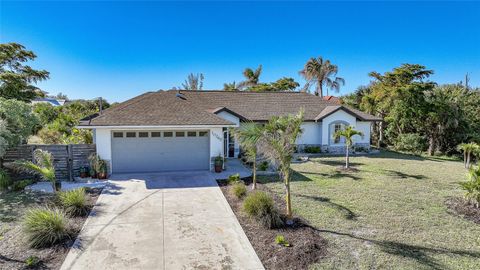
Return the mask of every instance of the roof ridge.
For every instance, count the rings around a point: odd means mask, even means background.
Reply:
[[[171,89],[169,90],[159,90],[162,91],[172,91],[191,92],[202,92],[206,93],[211,92],[232,93],[245,93],[256,94],[277,93],[281,93],[304,94],[312,94],[298,91],[227,91],[219,89],[220,90],[211,90],[213,89],[205,90],[177,90]]]
[[[141,101],[145,99],[145,97],[149,96],[149,95],[155,93],[150,91],[148,92],[146,92],[140,95],[127,100],[123,102],[122,102],[116,106],[106,109],[100,114],[96,117],[95,116],[96,119],[101,118],[107,113],[110,113],[111,111],[115,111],[117,110],[126,108]]]

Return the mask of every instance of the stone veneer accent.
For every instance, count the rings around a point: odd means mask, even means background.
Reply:
[[[298,144],[297,147],[297,151],[300,153],[305,153],[304,149],[306,148],[304,147],[320,147],[321,149],[321,153],[336,153],[340,154],[345,153],[345,146],[334,146],[330,145],[310,144]],[[366,143],[357,143],[352,147],[351,148],[351,153],[356,152],[355,149],[361,150],[359,149],[370,151],[370,144]],[[364,151],[358,151],[361,152],[366,152]]]

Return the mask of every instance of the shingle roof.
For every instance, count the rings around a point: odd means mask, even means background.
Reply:
[[[81,122],[81,126],[91,125],[96,126],[130,126],[181,125],[229,125],[234,124],[216,115],[223,110],[253,121],[266,121],[275,115],[295,114],[303,107],[306,121],[317,121],[337,110],[342,109],[364,121],[376,121],[380,119],[371,115],[349,108],[326,101],[321,98],[307,93],[297,92],[236,92],[222,91],[192,91],[184,90],[178,91],[171,90],[165,91],[149,92],[129,100],[105,111],[100,115]]]

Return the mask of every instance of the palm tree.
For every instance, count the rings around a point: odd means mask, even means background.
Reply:
[[[323,86],[327,86],[327,96],[329,88],[337,92],[339,91],[341,85],[345,85],[345,80],[340,77],[336,77],[338,70],[338,66],[331,64],[330,60],[325,60],[321,57],[317,58],[310,58],[305,65],[303,70],[298,73],[305,78],[306,82],[307,81],[304,88],[307,92],[311,85],[316,85],[315,91],[315,95],[323,97]]]
[[[480,145],[477,144],[473,142],[469,143],[463,143],[459,145],[457,147],[459,151],[463,151],[464,155],[464,165],[466,169],[469,169],[470,167],[471,159],[471,155],[474,154],[475,154],[480,151]]]
[[[287,224],[292,224],[292,210],[290,190],[291,160],[295,151],[297,139],[302,132],[301,127],[303,120],[304,113],[302,109],[297,115],[277,116],[272,117],[264,126],[263,134],[259,142],[260,151],[274,166],[278,168],[279,173],[279,177],[283,180],[286,193],[286,208]]]
[[[238,91],[239,89],[239,85],[234,81],[231,83],[224,83],[223,88],[224,91]]]
[[[204,77],[203,73],[199,73],[195,74],[191,73],[187,76],[187,78],[180,88],[184,90],[202,90],[203,88],[203,83]]]
[[[252,173],[253,177],[252,189],[256,189],[256,167],[257,157],[258,151],[257,144],[261,138],[263,133],[263,129],[260,125],[253,122],[248,122],[241,125],[241,127],[235,131],[235,135],[248,161],[253,163]]]
[[[459,183],[465,191],[466,189],[465,198],[476,207],[479,208],[480,204],[480,162],[477,167],[473,166],[469,170],[468,176],[469,180],[466,182]]]
[[[250,69],[252,68],[246,68],[243,72],[243,74],[246,79],[246,80],[239,83],[238,86],[239,89],[242,89],[257,85],[259,83],[259,79],[262,71],[262,65],[259,65],[257,69],[255,70]]]
[[[57,191],[56,183],[55,168],[53,162],[53,157],[51,153],[40,149],[36,149],[33,153],[34,161],[35,162],[22,160],[23,161],[17,161],[14,163],[16,167],[30,173],[34,173],[39,175],[45,180],[51,182],[54,192]]]
[[[353,129],[352,126],[347,126],[345,129],[339,130],[335,132],[334,137],[336,139],[343,137],[345,138],[346,153],[346,157],[345,162],[346,160],[345,168],[348,169],[349,167],[349,148],[352,146],[353,142],[353,136],[358,135],[363,137],[363,133],[359,131]]]

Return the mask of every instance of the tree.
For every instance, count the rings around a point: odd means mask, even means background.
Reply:
[[[301,85],[292,78],[284,77],[272,83],[271,84],[274,89],[276,89],[276,91],[293,91],[298,87]]]
[[[347,126],[345,129],[339,130],[334,133],[334,138],[336,139],[342,137],[346,138],[345,139],[346,152],[345,161],[345,168],[348,169],[349,167],[349,149],[353,144],[353,137],[357,135],[364,137],[363,133],[352,128],[352,126]]]
[[[327,87],[327,96],[328,94],[328,89],[331,89],[336,92],[339,92],[341,85],[344,85],[345,83],[344,79],[340,77],[336,77],[338,70],[338,66],[331,64],[330,60],[325,60],[321,57],[316,58],[310,58],[305,65],[303,70],[299,71],[300,75],[304,77],[307,82],[304,88],[307,92],[311,85],[315,85],[315,95],[323,97],[323,86]]]
[[[4,120],[2,119],[0,119],[0,159],[4,156],[8,147],[8,145],[7,141],[4,137],[7,132],[6,124]]]
[[[286,194],[286,209],[287,223],[291,223],[292,215],[292,209],[290,189],[291,163],[297,140],[302,131],[301,126],[303,122],[304,114],[302,109],[297,115],[277,116],[273,117],[265,124],[263,134],[259,142],[260,151],[274,166],[278,168],[279,173],[279,177],[283,180]]]
[[[231,82],[233,83],[224,83],[223,90],[226,91],[239,91],[239,88],[238,83],[237,85],[235,81]]]
[[[480,162],[477,167],[473,166],[473,167],[469,169],[468,177],[468,181],[460,183],[462,187],[466,192],[465,194],[465,198],[476,207],[479,208],[480,206]]]
[[[9,148],[14,147],[26,141],[29,136],[33,134],[39,123],[38,117],[33,113],[30,105],[18,100],[12,99],[0,98],[0,120],[3,120],[4,131],[0,133],[0,136]]]
[[[181,89],[186,90],[202,90],[203,88],[203,83],[204,77],[203,73],[198,73],[196,74],[190,73],[184,83],[182,83],[182,85]]]
[[[262,65],[259,65],[256,70],[254,70],[250,68],[246,68],[243,72],[243,74],[246,80],[239,83],[238,87],[240,88],[238,89],[243,89],[257,85],[259,83],[259,79],[262,72]]]
[[[256,189],[256,166],[258,150],[257,145],[262,136],[263,128],[259,124],[252,122],[248,122],[241,125],[240,128],[235,131],[235,135],[241,147],[244,152],[244,154],[248,161],[253,163],[252,173],[253,177],[252,189]]]
[[[39,88],[34,85],[38,82],[49,78],[49,72],[42,70],[36,70],[23,63],[33,60],[37,57],[32,51],[25,50],[24,46],[17,43],[6,43],[4,44],[0,44],[0,97],[7,99],[15,99],[28,102],[38,96],[42,96],[43,92]]]
[[[480,145],[479,145],[475,143],[471,142],[469,143],[463,143],[458,146],[458,150],[463,152],[464,154],[464,165],[466,169],[469,169],[471,166],[471,156],[476,154],[479,150],[480,152]]]
[[[56,191],[56,187],[55,186],[56,182],[55,169],[53,162],[53,157],[51,153],[40,149],[36,149],[33,153],[34,161],[36,162],[21,160],[17,161],[13,164],[16,167],[27,172],[34,173],[39,175],[45,180],[51,182],[53,190]]]

